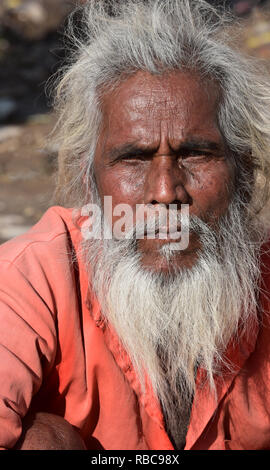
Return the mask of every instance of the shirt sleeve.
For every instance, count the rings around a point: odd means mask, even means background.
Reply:
[[[0,449],[8,449],[13,448],[21,433],[22,427],[21,419],[27,413],[33,396],[39,389],[44,376],[50,369],[55,359],[56,347],[56,331],[54,314],[51,307],[37,288],[39,281],[35,279],[35,286],[11,261],[0,261],[0,267]],[[45,281],[41,279],[40,286]]]

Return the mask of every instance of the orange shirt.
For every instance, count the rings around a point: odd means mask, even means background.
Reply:
[[[103,449],[111,450],[130,449],[173,450],[172,445],[165,431],[162,412],[149,386],[143,395],[127,354],[122,350],[117,338],[104,324],[98,304],[88,290],[87,276],[78,253],[80,230],[72,223],[72,210],[54,206],[47,211],[40,221],[27,233],[2,245],[0,249],[0,449],[12,448],[21,434],[21,419],[31,405],[35,409],[59,414],[77,427],[89,449]],[[242,339],[240,345],[230,344],[228,354],[236,366],[233,373],[226,373],[221,379],[217,379],[217,400],[210,392],[204,382],[204,371],[199,369],[197,376],[197,385],[186,442],[186,449],[270,449],[270,363],[269,305],[266,297],[261,298],[266,314],[259,328],[254,328],[249,337]],[[266,254],[264,260],[264,289],[269,292],[270,278],[270,260]],[[75,252],[78,256],[78,263],[71,263],[71,255]]]

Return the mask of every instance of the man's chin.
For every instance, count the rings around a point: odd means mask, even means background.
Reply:
[[[168,274],[174,274],[183,270],[190,269],[195,265],[198,258],[199,248],[198,243],[192,243],[185,249],[180,249],[178,243],[166,240],[138,240],[138,250],[141,254],[140,263],[145,270],[158,273]]]

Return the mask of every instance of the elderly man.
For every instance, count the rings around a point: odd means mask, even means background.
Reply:
[[[269,83],[257,66],[228,45],[232,35],[230,24],[218,11],[203,0],[89,1],[84,6],[84,41],[77,40],[77,50],[57,86],[56,105],[59,115],[57,132],[60,149],[57,195],[62,205],[52,207],[28,233],[1,246],[0,415],[0,446],[4,448],[31,449],[270,449],[270,398],[269,262],[266,223],[262,215],[268,201],[270,124]],[[167,223],[172,214],[177,222],[172,232]],[[164,221],[160,224],[155,214],[161,207]]]

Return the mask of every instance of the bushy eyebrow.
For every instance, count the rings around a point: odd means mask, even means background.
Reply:
[[[104,157],[112,161],[116,161],[121,158],[125,157],[149,155],[149,156],[154,154],[158,149],[157,147],[150,147],[142,146],[136,143],[133,143],[129,144],[125,144],[118,147],[115,147],[111,149],[107,152],[105,152]]]
[[[105,152],[104,157],[105,158],[111,161],[116,161],[124,157],[126,158],[134,156],[150,156],[154,154],[158,151],[158,147],[144,146],[140,145],[136,142],[126,144],[115,147]],[[195,139],[190,139],[181,143],[179,146],[175,147],[170,146],[171,154],[178,154],[185,153],[192,150],[217,152],[219,153],[223,150],[223,146],[221,142],[194,138]]]
[[[172,148],[172,151],[176,153],[180,152],[184,150],[202,150],[217,151],[219,152],[223,150],[223,146],[222,142],[218,142],[209,140],[199,139],[191,139],[184,142],[183,142],[176,148]]]

